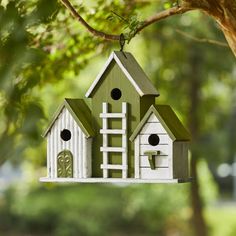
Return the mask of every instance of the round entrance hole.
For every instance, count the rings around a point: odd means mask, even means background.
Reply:
[[[156,134],[151,134],[148,138],[148,143],[153,146],[157,146],[159,144],[160,140],[159,136]]]
[[[71,132],[67,129],[65,129],[61,131],[60,135],[61,139],[65,141],[69,141],[71,138]]]
[[[116,88],[114,88],[113,90],[112,88],[111,95],[112,99],[115,100],[119,100],[121,98],[122,94],[120,89]]]

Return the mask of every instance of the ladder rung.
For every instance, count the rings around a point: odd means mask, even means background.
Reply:
[[[124,113],[100,113],[100,118],[125,118],[126,116],[126,114]]]
[[[100,147],[100,151],[103,152],[124,152],[127,150],[125,148],[119,147]]]
[[[118,129],[101,129],[100,132],[102,134],[125,134],[126,132],[126,130]]]
[[[114,164],[106,164],[108,165],[101,164],[101,169],[109,169],[113,170],[111,169],[116,170],[127,170],[127,166]]]

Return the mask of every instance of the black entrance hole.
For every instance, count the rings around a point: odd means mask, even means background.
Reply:
[[[61,131],[60,135],[62,139],[62,140],[67,141],[69,141],[71,138],[71,132],[67,129],[65,129]]]
[[[148,138],[148,143],[153,146],[157,146],[159,144],[160,140],[159,136],[156,134],[151,134]]]
[[[114,88],[113,90],[112,88],[111,95],[112,99],[115,100],[119,100],[121,98],[122,94],[120,89],[116,88]]]

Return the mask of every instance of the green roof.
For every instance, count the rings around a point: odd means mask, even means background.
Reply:
[[[78,125],[82,130],[87,138],[90,137],[94,136],[95,134],[94,130],[92,126],[92,117],[91,112],[89,108],[83,99],[71,99],[65,98],[64,102],[63,103],[57,110],[48,126],[42,136],[45,137],[50,130],[54,123],[57,119],[61,112],[64,107],[67,108],[70,113]]]
[[[189,133],[178,118],[177,116],[169,105],[152,105],[147,112],[134,131],[130,138],[130,141],[133,141],[146,123],[151,114],[154,114],[159,120],[173,141],[190,141],[191,137]]]
[[[115,51],[111,53],[111,54],[104,67],[92,84],[88,90],[85,96],[88,97],[92,97],[93,92],[94,92],[96,87],[99,86],[99,82],[102,78],[103,80],[103,75],[113,60],[117,63],[120,68],[134,87],[141,97],[145,95],[150,95],[159,96],[159,94],[154,86],[136,60],[131,53],[118,51]]]

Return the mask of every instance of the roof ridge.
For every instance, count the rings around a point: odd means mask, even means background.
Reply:
[[[160,121],[162,125],[163,125],[167,132],[169,134],[173,141],[189,141],[190,139],[190,135],[171,107],[169,105],[161,104],[152,104],[149,108],[148,110],[139,123],[130,137],[130,141],[133,141],[139,133],[141,129],[142,129],[146,122],[149,118],[151,114],[154,114]],[[160,109],[162,106],[162,108],[166,107],[165,111]]]
[[[91,118],[92,116],[90,108],[88,106],[82,98],[64,98],[63,102],[58,108],[54,114],[49,124],[42,135],[44,137],[46,136],[57,119],[63,109],[66,108],[70,113],[78,125],[83,131],[85,133],[86,137],[94,136],[95,134],[92,125]],[[70,103],[70,101],[77,101],[77,103]],[[76,107],[77,109],[79,104],[80,108],[76,110]]]
[[[91,97],[92,94],[98,83],[109,66],[114,59],[116,63],[117,63],[119,67],[125,75],[130,82],[135,88],[141,97],[144,95],[150,95],[159,96],[159,94],[154,86],[148,78],[147,76],[139,64],[130,52],[113,51],[110,55],[103,68],[97,76],[87,91],[85,95],[87,97]]]

